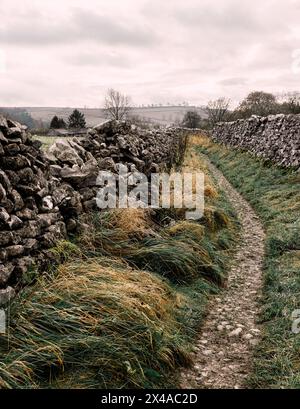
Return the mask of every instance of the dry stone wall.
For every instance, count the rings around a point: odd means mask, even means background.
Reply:
[[[177,129],[146,131],[124,122],[108,121],[90,130],[85,138],[60,139],[52,146],[47,154],[43,153],[40,142],[32,140],[25,127],[13,121],[0,117],[0,304],[4,305],[21,285],[25,274],[31,268],[42,267],[50,253],[49,249],[60,239],[68,237],[68,233],[75,232],[78,226],[78,218],[81,213],[96,210],[96,180],[100,170],[111,170],[117,172],[119,163],[127,164],[129,172],[138,170],[148,175],[163,169],[170,169],[172,165],[180,161],[185,147],[185,132]]]
[[[232,122],[226,122],[217,124],[212,133],[212,136],[214,140],[225,145],[244,149],[257,156],[265,158],[285,167],[300,167],[300,115],[285,115],[282,114],[265,117],[254,116],[245,120],[239,120]]]

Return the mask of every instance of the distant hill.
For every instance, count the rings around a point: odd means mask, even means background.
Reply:
[[[202,118],[206,118],[207,116],[203,107],[183,106],[162,106],[160,107],[150,107],[134,108],[131,113],[134,116],[139,116],[141,119],[162,125],[169,125],[182,120],[186,111],[196,109]],[[17,108],[28,112],[28,113],[35,121],[39,121],[43,123],[50,123],[51,119],[56,115],[66,120],[75,108],[68,107],[64,108],[56,107],[24,107],[20,108]],[[104,111],[101,109],[79,108],[80,111],[84,113],[86,120],[88,126],[93,126],[105,120]],[[0,108],[8,112],[15,108]]]
[[[149,120],[155,123],[162,125],[168,125],[172,124],[176,122],[181,122],[185,114],[189,110],[196,110],[202,118],[207,118],[207,115],[203,107],[188,106],[163,106],[161,107],[134,108],[131,115],[136,115],[146,120]]]

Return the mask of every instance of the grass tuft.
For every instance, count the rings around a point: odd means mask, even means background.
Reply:
[[[158,277],[145,271],[134,270],[118,260],[100,258],[83,262],[79,260],[60,265],[56,279],[51,282],[40,280],[34,291],[21,297],[14,307],[13,316],[15,320],[11,333],[11,351],[1,359],[0,374],[0,385],[5,388],[26,387],[85,387],[89,388],[130,387],[144,387],[151,386],[167,372],[173,370],[180,365],[186,365],[190,362],[186,347],[185,331],[181,323],[185,320],[182,316],[187,300]]]

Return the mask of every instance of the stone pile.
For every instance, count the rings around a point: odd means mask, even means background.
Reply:
[[[252,116],[251,118],[244,120],[239,120],[232,122],[226,122],[217,124],[213,131],[213,139],[218,142],[226,145],[244,149],[257,156],[265,158],[285,167],[300,167],[300,115],[286,115],[280,114],[278,115],[271,115],[267,117]]]
[[[54,246],[57,240],[67,237],[68,233],[75,232],[78,226],[78,215],[96,209],[96,180],[100,170],[109,170],[117,172],[119,163],[126,164],[130,172],[137,170],[149,175],[160,170],[167,170],[182,159],[185,146],[185,132],[178,129],[156,130],[143,130],[124,122],[108,121],[90,130],[87,137],[59,140],[52,146],[47,154],[42,153],[40,142],[32,140],[25,127],[13,121],[0,117],[0,305],[7,300],[17,287],[22,285],[22,276],[35,264],[42,264],[48,253],[48,249]]]
[[[91,129],[86,137],[80,139],[76,138],[69,140],[59,140],[50,148],[48,156],[52,176],[59,179],[63,185],[67,184],[72,187],[81,200],[75,200],[77,204],[81,201],[81,205],[71,213],[68,207],[64,213],[69,231],[76,228],[76,216],[83,211],[96,210],[96,195],[97,191],[96,180],[100,170],[108,170],[117,173],[119,163],[125,164],[130,172],[138,171],[142,172],[148,176],[161,170],[169,170],[172,165],[180,161],[185,149],[185,132],[179,129],[172,128],[164,130],[143,130],[126,122],[108,121]]]
[[[33,257],[38,249],[42,250],[51,247],[58,238],[65,237],[66,231],[62,216],[59,210],[58,202],[53,194],[57,187],[56,181],[51,178],[49,165],[47,160],[40,149],[40,142],[30,140],[25,127],[13,121],[0,117],[0,289],[7,288],[12,292],[11,288],[21,281],[23,275],[34,263]],[[0,296],[4,294],[0,291]]]

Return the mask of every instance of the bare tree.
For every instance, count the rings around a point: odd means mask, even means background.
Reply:
[[[130,102],[130,98],[127,96],[120,93],[120,92],[113,89],[109,89],[105,98],[105,103],[104,107],[107,118],[115,120],[121,120],[126,119],[131,109]]]
[[[218,99],[213,101],[209,101],[209,102],[206,108],[206,113],[207,111],[209,121],[212,127],[213,126],[217,123],[224,121],[228,112],[229,104],[230,104],[230,100],[225,98],[220,98]]]
[[[284,94],[282,98],[283,100],[282,104],[280,105],[281,109],[281,113],[282,112],[286,114],[299,114],[300,112],[300,93],[297,91],[293,91],[295,92],[291,92]]]

